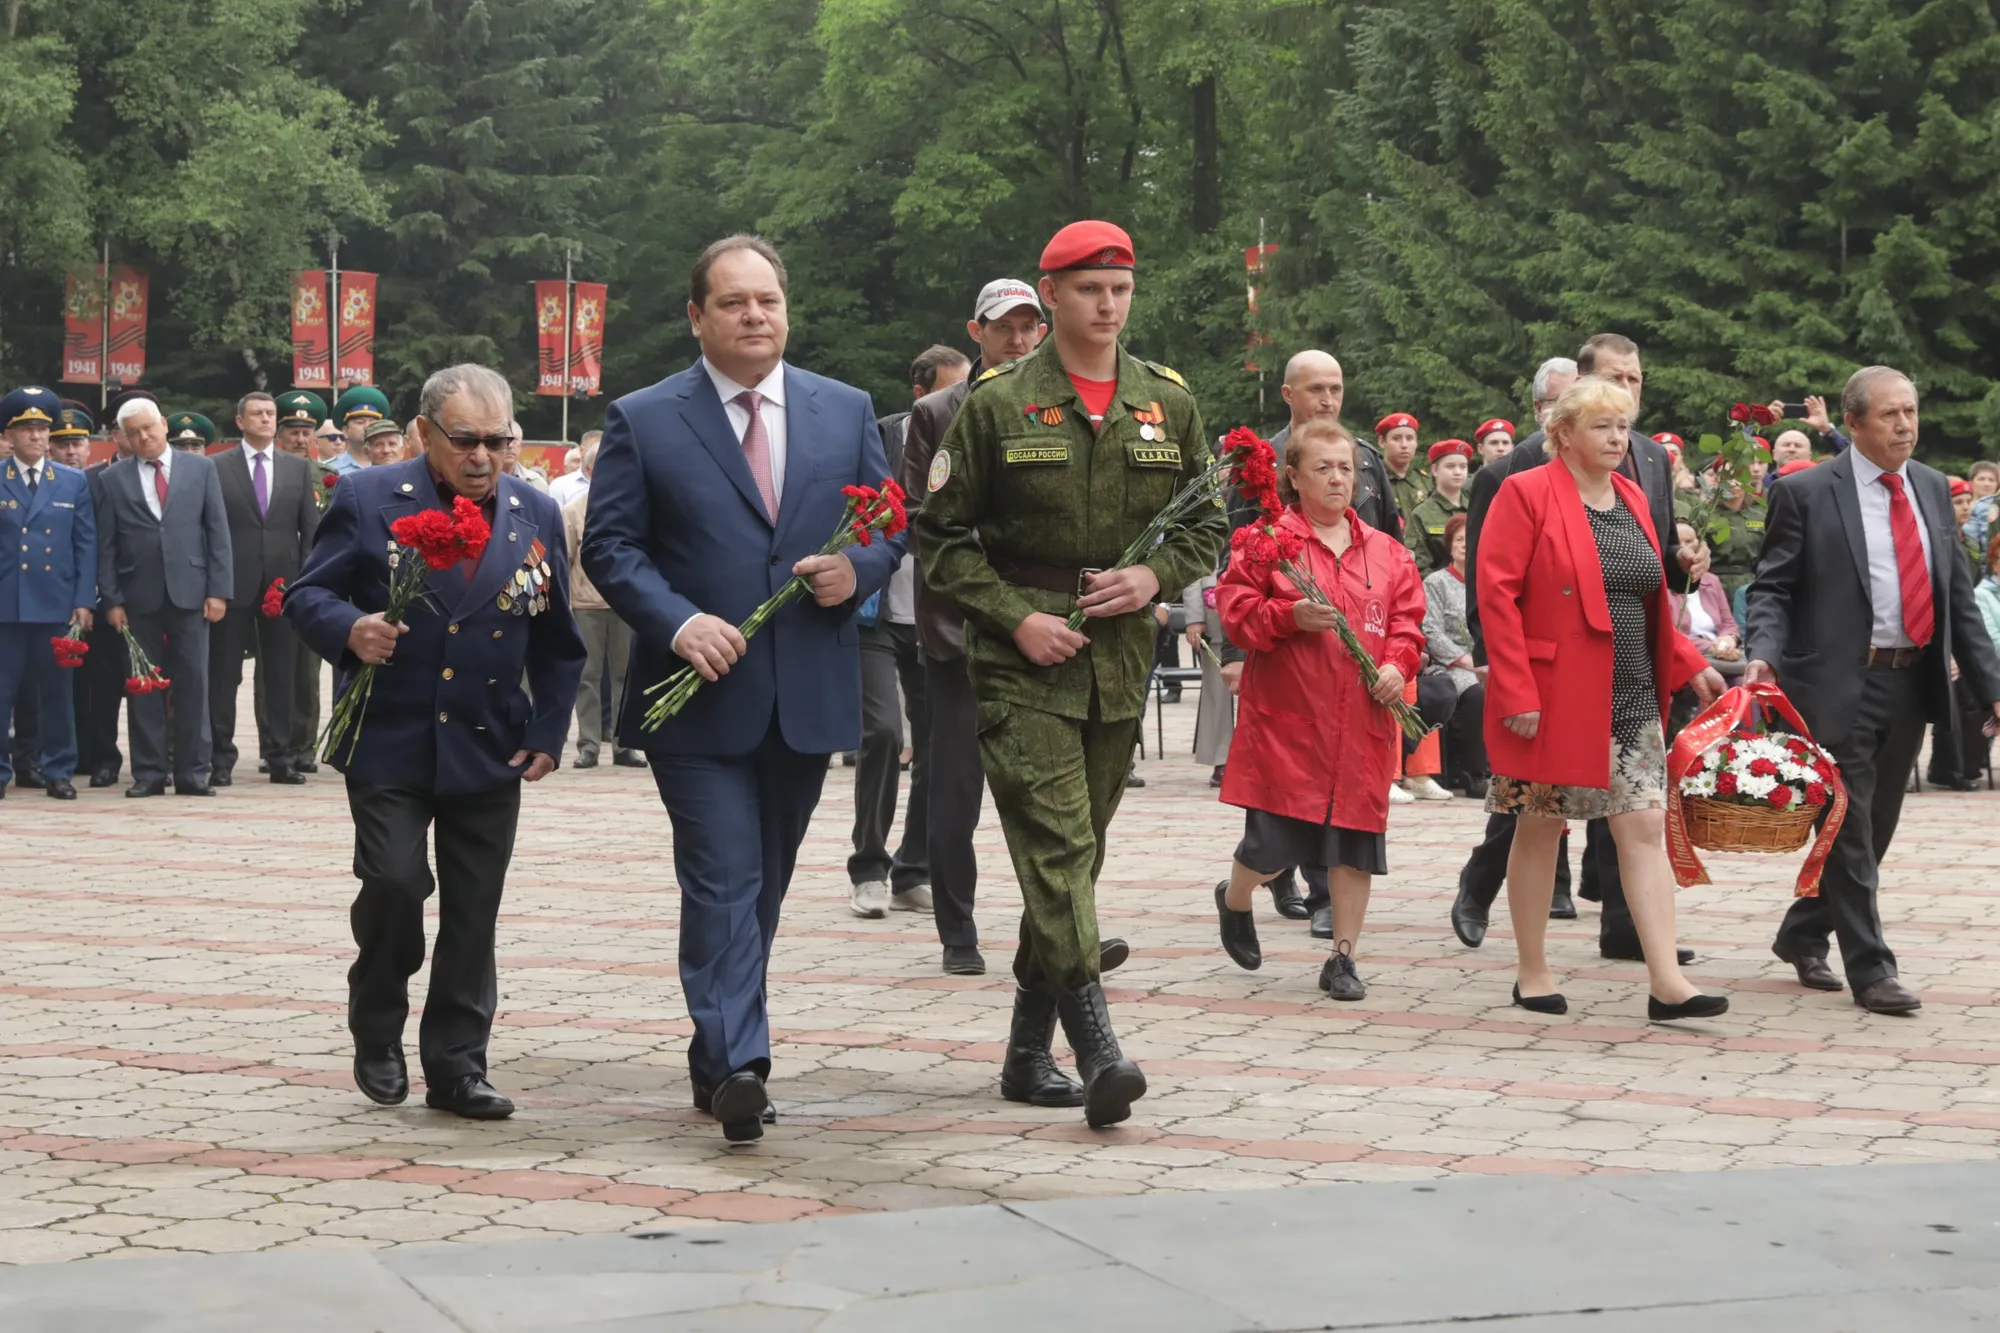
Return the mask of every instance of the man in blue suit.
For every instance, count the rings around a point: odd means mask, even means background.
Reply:
[[[886,584],[904,552],[902,536],[828,556],[815,555],[841,521],[844,485],[880,485],[887,467],[871,401],[857,389],[787,366],[785,271],[777,252],[759,238],[738,235],[711,244],[693,266],[688,314],[703,357],[689,369],[611,404],[594,474],[582,559],[593,584],[635,633],[634,661],[619,727],[619,744],[645,750],[673,826],[675,866],[681,892],[680,973],[695,1031],[688,1053],[695,1105],[718,1119],[731,1142],[760,1138],[769,1105],[764,1083],[771,1069],[764,980],[779,912],[832,752],[856,748],[860,740],[859,602]],[[689,663],[709,682],[678,715],[651,732],[641,728],[649,688]],[[734,627],[796,574],[809,580],[813,597],[792,603],[748,642]]]
[[[510,441],[511,391],[502,376],[482,366],[460,365],[433,374],[422,389],[415,429],[424,457],[347,474],[319,524],[314,545],[285,599],[285,614],[309,648],[334,666],[337,699],[367,662],[378,668],[358,734],[341,738],[327,758],[344,774],[355,831],[354,871],[362,886],[349,915],[359,954],[348,975],[356,1086],[378,1104],[398,1105],[409,1092],[402,1037],[409,1010],[408,981],[425,960],[424,902],[438,891],[440,923],[419,1039],[427,1105],[473,1119],[505,1119],[515,1108],[487,1082],[487,1047],[498,994],[494,951],[497,913],[518,824],[522,781],[536,782],[557,767],[586,652],[570,611],[563,523],[557,506],[530,487],[500,474],[500,453]],[[393,521],[429,509],[450,509],[459,496],[478,504],[492,531],[481,559],[426,573],[429,594],[397,625],[386,620]],[[425,853],[435,832],[436,878]]]
[[[39,702],[39,765],[49,798],[75,800],[72,778],[77,760],[70,677],[56,663],[50,639],[63,633],[73,619],[88,628],[95,600],[96,538],[90,488],[84,473],[49,460],[50,431],[60,412],[60,399],[49,389],[29,385],[0,398],[0,425],[11,447],[11,456],[0,468],[0,720],[13,718],[16,697],[26,680]],[[12,778],[11,746],[0,746],[0,798]]]

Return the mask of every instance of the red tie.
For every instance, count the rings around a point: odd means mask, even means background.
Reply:
[[[1931,640],[1934,627],[1934,601],[1915,511],[1906,494],[1904,477],[1893,473],[1883,473],[1879,481],[1889,490],[1891,531],[1897,562],[1904,628],[1912,643],[1921,648]]]
[[[150,460],[150,464],[154,470],[154,485],[159,504],[163,515],[168,493],[168,484],[163,465],[157,460]]]

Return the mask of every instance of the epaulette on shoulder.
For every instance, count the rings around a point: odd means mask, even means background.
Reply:
[[[1167,366],[1149,361],[1140,362],[1154,373],[1167,380],[1183,388],[1187,388],[1185,378],[1177,371]]]
[[[997,377],[1010,373],[1018,369],[1024,359],[1018,359],[986,368],[974,381],[974,387],[985,383]]]

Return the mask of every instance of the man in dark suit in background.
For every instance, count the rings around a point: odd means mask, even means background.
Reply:
[[[174,784],[178,795],[212,796],[207,686],[209,626],[223,618],[233,586],[232,545],[215,464],[199,451],[169,450],[166,421],[155,402],[134,399],[119,410],[118,421],[135,455],[115,463],[100,477],[98,592],[113,630],[129,627],[148,657],[172,680]],[[153,692],[132,698],[129,712],[134,782],[127,797],[163,795],[167,778],[167,699]]]
[[[1513,815],[1491,815],[1483,841],[1474,850],[1462,872],[1450,918],[1460,941],[1476,949],[1483,941],[1491,907],[1504,884],[1515,824]],[[1476,596],[1476,559],[1480,530],[1487,512],[1506,477],[1547,464],[1546,434],[1538,429],[1513,451],[1473,475],[1468,513],[1465,579],[1468,620],[1475,662],[1483,673],[1486,658]],[[1587,824],[1585,893],[1595,884],[1601,894],[1600,955],[1608,959],[1644,961],[1638,937],[1625,902],[1615,846],[1603,820]],[[1561,375],[1565,384],[1578,375],[1609,379],[1631,393],[1637,411],[1645,384],[1639,348],[1632,340],[1616,333],[1601,333],[1590,338],[1579,351],[1570,376],[1554,361],[1538,369],[1535,391],[1537,412],[1561,394],[1551,377]],[[1674,532],[1672,460],[1665,447],[1634,428],[1630,431],[1628,453],[1620,470],[1645,491],[1655,532]],[[1691,557],[1682,551],[1668,571],[1669,585],[1676,591],[1687,592],[1708,571],[1709,555],[1705,544]],[[1575,917],[1575,909],[1561,882],[1567,867],[1566,839],[1558,862],[1559,880],[1554,916]],[[1681,962],[1692,961],[1693,951],[1682,948]]]
[[[234,576],[229,608],[210,630],[209,705],[213,751],[211,784],[230,786],[237,757],[236,714],[246,649],[254,653],[259,681],[274,699],[292,699],[297,655],[296,634],[282,616],[265,616],[262,601],[275,580],[294,580],[317,529],[319,511],[312,490],[311,470],[305,460],[276,448],[279,408],[272,395],[253,391],[239,401],[236,420],[242,443],[214,458],[230,530]],[[292,710],[278,708],[265,718],[274,754],[267,760],[272,784],[299,785],[306,779],[292,767]]]
[[[89,652],[74,684],[79,770],[88,772],[91,788],[108,788],[118,784],[125,757],[119,747],[119,714],[126,701],[125,682],[129,674],[129,656],[123,638],[110,626],[100,587],[92,629],[86,636]],[[103,473],[120,459],[131,455],[123,432],[113,425],[107,431],[117,450],[110,458],[85,467],[95,513],[102,513],[105,503],[102,485]],[[112,402],[113,412],[133,397],[152,398],[149,391],[130,389]],[[86,409],[79,422],[88,430],[92,422]]]
[[[905,551],[903,535],[818,556],[846,508],[843,485],[880,485],[887,466],[869,397],[857,389],[785,365],[786,277],[780,256],[763,240],[739,234],[710,245],[694,264],[687,310],[703,354],[697,365],[610,405],[593,480],[582,562],[595,587],[635,635],[634,664],[620,722],[619,743],[645,750],[674,829],[673,853],[681,894],[680,974],[695,1032],[688,1051],[694,1104],[719,1120],[731,1142],[758,1138],[765,1122],[770,1058],[764,979],[780,910],[832,753],[859,746],[861,688],[856,607],[886,583]],[[642,729],[648,689],[690,663],[709,684],[657,730]],[[812,596],[789,605],[748,642],[735,627],[796,574],[810,580]]]
[[[1917,392],[1905,375],[1884,365],[1855,371],[1843,393],[1842,410],[1853,445],[1831,461],[1774,485],[1762,554],[1750,592],[1747,682],[1774,681],[1783,687],[1818,742],[1833,755],[1848,788],[1849,806],[1827,862],[1817,897],[1796,898],[1777,934],[1772,951],[1795,967],[1802,985],[1828,991],[1842,988],[1827,963],[1830,934],[1837,938],[1856,1005],[1877,1013],[1908,1014],[1922,1007],[1919,997],[1898,980],[1896,960],[1884,939],[1878,904],[1879,871],[1898,824],[1905,788],[1928,722],[1956,731],[1950,670],[1955,660],[1970,692],[2000,717],[2000,662],[1979,615],[1966,562],[1958,557],[1957,529],[1945,477],[1911,458],[1920,429]]]

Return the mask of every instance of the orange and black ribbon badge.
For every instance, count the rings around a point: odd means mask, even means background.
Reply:
[[[1047,426],[1060,426],[1064,419],[1062,408],[1055,406],[1043,408],[1040,414],[1040,421]]]
[[[1132,415],[1141,424],[1159,425],[1164,423],[1165,417],[1164,410],[1159,402],[1149,402],[1144,410],[1135,410]]]

